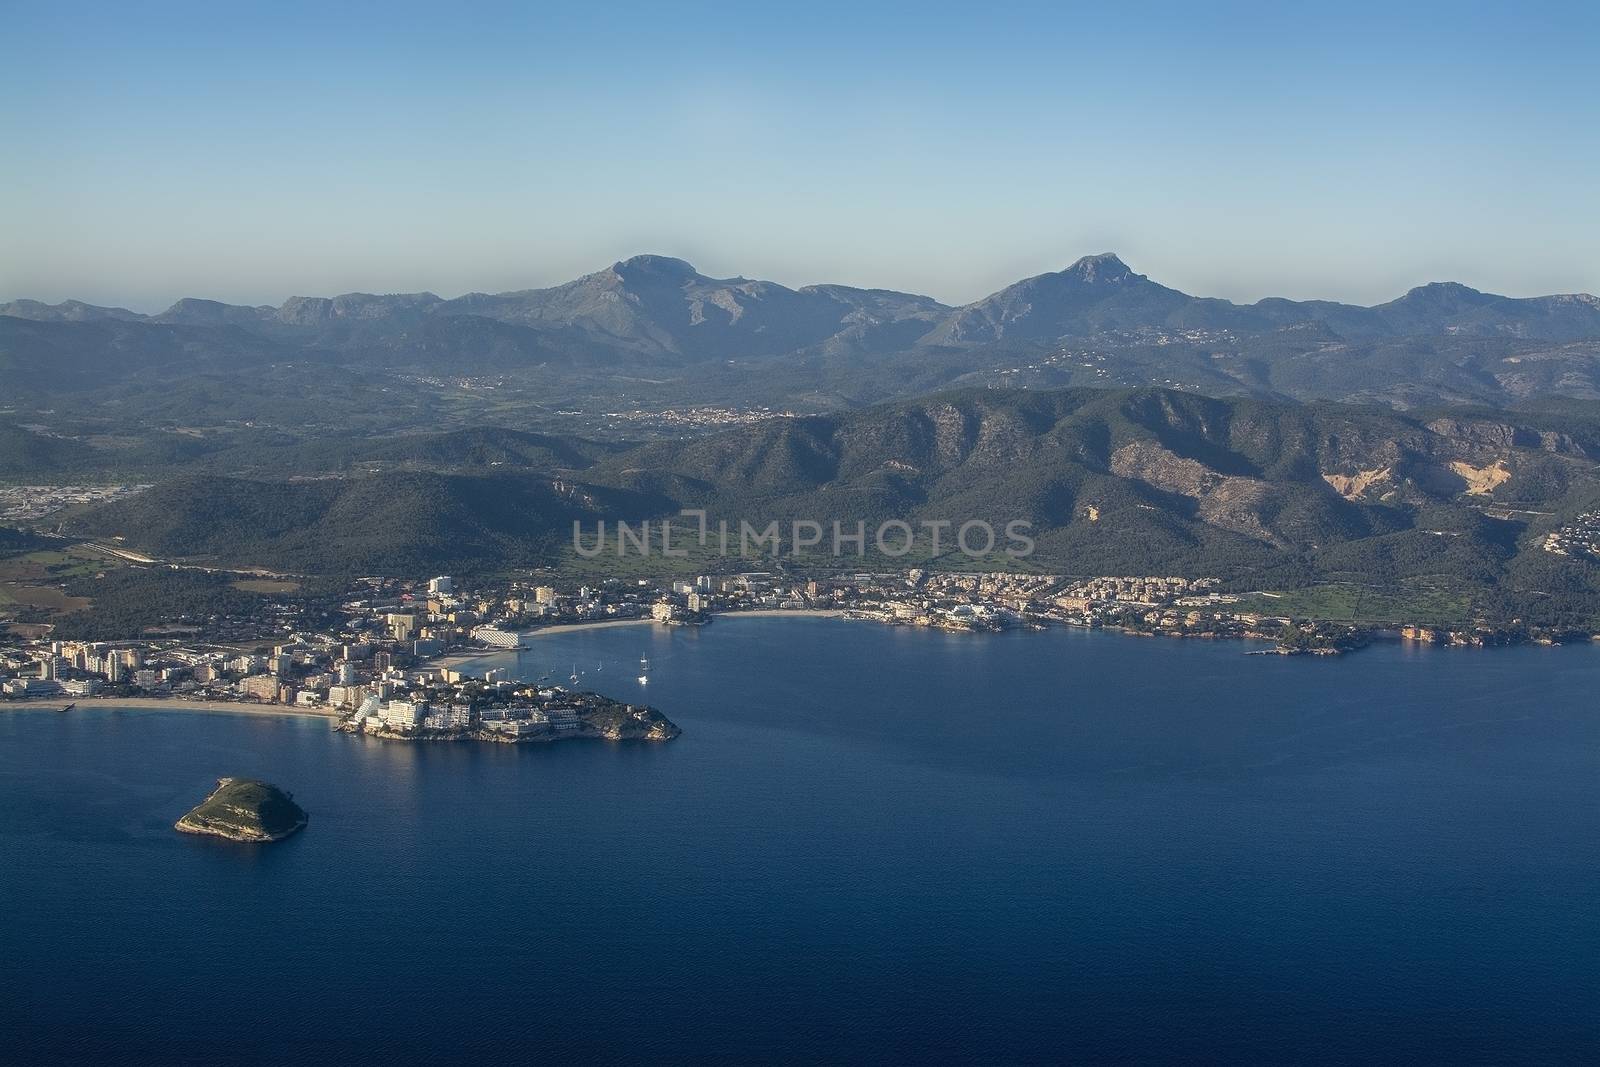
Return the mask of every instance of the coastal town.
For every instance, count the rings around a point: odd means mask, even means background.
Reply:
[[[423,579],[361,578],[350,587],[322,629],[289,629],[268,643],[229,641],[203,630],[128,641],[69,641],[42,635],[0,643],[0,695],[12,700],[151,698],[290,707],[335,717],[351,732],[380,736],[470,736],[488,740],[550,739],[571,735],[626,737],[669,734],[648,709],[606,701],[578,691],[579,678],[511,677],[507,668],[478,666],[489,654],[521,648],[525,635],[562,627],[602,624],[701,626],[737,613],[820,614],[884,624],[974,634],[1060,625],[1119,629],[1131,634],[1197,638],[1251,638],[1271,642],[1271,651],[1329,653],[1355,647],[1354,628],[1307,624],[1240,609],[1241,595],[1220,591],[1217,578],[1142,576],[1077,579],[1045,575],[942,573],[913,569],[894,573],[860,573],[805,579],[761,570],[667,582],[612,578],[588,584],[539,579],[460,583],[449,575]]]

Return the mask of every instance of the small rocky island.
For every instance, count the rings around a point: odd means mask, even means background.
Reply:
[[[591,692],[530,688],[504,702],[476,703],[392,699],[386,702],[371,697],[335,728],[340,731],[396,740],[427,741],[480,741],[506,743],[536,743],[578,739],[661,742],[678,737],[682,730],[653,707],[622,703]]]
[[[177,821],[174,828],[181,832],[214,836],[242,842],[267,842],[280,840],[304,828],[308,820],[307,813],[293,801],[292,797],[269,783],[254,779],[224,777],[219,779],[217,787],[207,798]]]

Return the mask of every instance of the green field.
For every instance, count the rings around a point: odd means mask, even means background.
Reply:
[[[66,595],[57,583],[96,574],[112,568],[114,564],[78,546],[72,546],[62,550],[40,550],[0,560],[0,605],[8,609],[34,611],[57,615],[85,609],[91,604],[88,598]]]
[[[1464,626],[1473,622],[1473,602],[1469,591],[1434,579],[1418,579],[1387,588],[1349,583],[1335,583],[1245,598],[1236,608],[1241,611],[1333,622],[1397,625],[1411,623],[1435,626]]]

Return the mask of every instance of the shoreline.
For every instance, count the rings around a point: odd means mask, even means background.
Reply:
[[[564,633],[648,624],[653,624],[655,620],[648,618],[630,618],[563,624],[516,632],[519,640],[529,640],[557,633]],[[429,666],[445,669],[454,669],[461,665],[484,658],[518,653],[527,649],[507,648],[487,648],[451,653],[431,662]]]
[[[178,697],[51,697],[16,700],[0,700],[0,712],[14,710],[59,710],[70,704],[77,704],[76,710],[104,709],[152,712],[167,711],[212,714],[232,714],[256,716],[289,716],[337,721],[341,716],[337,710],[324,707],[309,708],[288,704],[260,704],[207,700],[189,700]],[[639,625],[655,625],[655,619],[635,619],[605,620],[547,627],[519,634],[526,639],[553,634]],[[792,610],[772,609],[754,611],[725,613],[714,617],[845,617],[841,611],[814,609]],[[472,652],[453,654],[436,661],[434,665],[448,669],[472,660],[515,652],[511,649],[488,649]]]
[[[524,631],[517,631],[518,639],[529,640],[560,634],[642,625],[658,625],[655,619],[648,618],[626,618],[552,625]],[[844,618],[846,613],[836,609],[759,609],[761,610],[720,612],[710,615],[713,620],[746,617],[789,617]],[[429,664],[444,669],[452,669],[482,658],[516,653],[527,649],[487,648],[447,654]]]
[[[324,707],[186,699],[179,697],[97,697],[0,699],[0,712],[36,710],[62,711],[68,704],[76,704],[75,710],[103,709],[154,712],[166,711],[255,716],[289,716],[338,722],[342,717],[340,710]],[[1165,637],[1169,639],[1232,641],[1273,645],[1272,639],[1259,636],[1233,635],[1188,635],[1133,631],[1122,627],[1084,628],[1085,632],[1113,633],[1121,637]],[[834,609],[762,609],[720,613],[713,618],[759,618],[792,617],[850,619],[847,612]],[[656,624],[652,618],[596,621],[546,627],[518,635],[530,638],[560,633]],[[489,649],[445,656],[433,665],[450,668],[472,660],[522,651],[511,649]],[[1360,650],[1354,649],[1314,653],[1288,651],[1275,647],[1248,651],[1244,655],[1338,655]],[[1390,637],[1390,632],[1376,631],[1396,644],[1447,651],[1458,646]],[[1585,642],[1521,642],[1503,645],[1473,646],[1481,649],[1533,645],[1539,647],[1562,647],[1567,644],[1600,643],[1600,638]],[[1079,629],[1071,626],[1048,626],[1043,629]]]
[[[334,709],[297,707],[293,705],[236,703],[232,702],[191,700],[173,697],[80,697],[75,699],[47,698],[0,701],[0,710],[58,710],[75,703],[77,712],[94,708],[141,711],[183,711],[201,713],[257,715],[288,715],[329,720],[339,718]]]

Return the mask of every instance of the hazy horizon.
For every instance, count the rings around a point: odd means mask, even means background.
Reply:
[[[323,292],[298,289],[279,298],[230,300],[199,293],[181,293],[169,299],[142,303],[97,301],[76,294],[42,302],[58,304],[65,300],[78,300],[91,305],[120,308],[150,315],[160,314],[181,299],[210,299],[237,306],[278,307],[293,298],[324,298],[351,294],[386,295],[407,295],[427,292],[447,300],[475,293],[498,293],[549,288],[610,267],[634,256],[649,255],[685,259],[701,274],[710,278],[731,280],[741,277],[741,272],[712,270],[688,257],[658,250],[637,252],[618,257],[574,275],[535,284],[441,292],[426,286],[387,290],[359,288]],[[1195,297],[1220,297],[1245,306],[1264,299],[1287,297],[1287,293],[1267,292],[1246,298],[1184,289],[1151,272],[1112,248],[1073,256],[1053,266],[1013,278],[998,288],[1044,273],[1063,270],[1085,256],[1116,254],[1136,273]],[[1504,296],[1523,297],[1584,293],[1578,289],[1558,289],[1545,292],[1508,293],[1474,283],[1471,278],[1439,277],[1419,280],[1373,302],[1341,301],[1359,306],[1372,306],[1400,297],[1413,288],[1435,282],[1457,282],[1478,290]],[[861,288],[885,290],[939,297],[890,284],[866,282],[844,283],[830,277],[799,281],[743,274],[744,280],[775,282],[795,290],[809,285],[850,284]],[[992,295],[993,289],[959,301],[941,300],[949,306],[960,307]],[[13,300],[42,299],[25,294],[0,293],[0,305]],[[1337,299],[1313,294],[1291,297],[1298,300]]]
[[[0,170],[0,299],[79,300],[156,312],[185,295],[253,305],[344,292],[493,292],[555,285],[642,251],[678,255],[709,275],[900,289],[958,305],[1097,251],[1116,250],[1136,271],[1185,292],[1247,303],[1268,296],[1378,304],[1427,281],[1450,280],[1513,296],[1600,291],[1600,213],[1591,206],[1600,171],[1600,102],[1590,70],[1600,10],[1571,2],[1495,9],[1436,3],[1299,12],[1252,4],[1107,8],[811,5],[802,13],[680,4],[581,11],[484,4],[446,16],[425,5],[322,7],[294,3],[253,10],[170,3],[147,9],[11,8]]]

